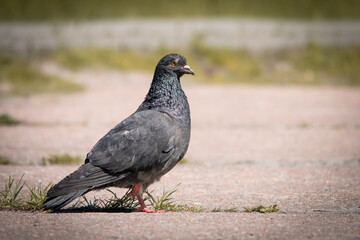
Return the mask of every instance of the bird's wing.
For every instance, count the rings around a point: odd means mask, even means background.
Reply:
[[[177,126],[176,122],[167,114],[151,110],[135,113],[120,123],[111,130],[101,139],[97,143],[88,154],[86,161],[91,163],[92,165],[100,167],[110,173],[115,174],[127,171],[134,171],[134,172],[150,170],[165,163],[170,158],[175,146],[174,139],[176,138]]]

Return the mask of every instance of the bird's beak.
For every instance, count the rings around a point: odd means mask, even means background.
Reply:
[[[184,69],[186,74],[190,74],[195,75],[194,71],[191,69],[189,65],[186,65],[182,68]]]

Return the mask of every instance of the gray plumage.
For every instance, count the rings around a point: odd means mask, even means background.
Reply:
[[[190,138],[190,112],[187,98],[181,87],[180,78],[183,74],[195,74],[186,63],[185,57],[179,54],[169,54],[161,59],[156,67],[154,75],[150,89],[144,101],[134,113],[110,130],[104,137],[99,140],[87,155],[85,162],[82,166],[50,189],[47,194],[47,198],[42,207],[46,209],[60,209],[78,197],[92,190],[105,188],[112,186],[130,188],[140,183],[140,199],[142,193],[147,187],[174,167],[178,161],[182,159],[187,150]]]

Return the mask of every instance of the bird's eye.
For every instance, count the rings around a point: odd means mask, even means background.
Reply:
[[[171,66],[175,66],[177,63],[176,59],[175,61],[174,59],[171,64],[173,65]]]

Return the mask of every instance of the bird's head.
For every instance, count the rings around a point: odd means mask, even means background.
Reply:
[[[186,59],[183,55],[174,53],[165,56],[160,60],[157,66],[157,69],[165,71],[171,73],[175,73],[179,78],[183,75],[186,74],[190,74],[194,75],[195,74],[193,70],[187,64]]]

